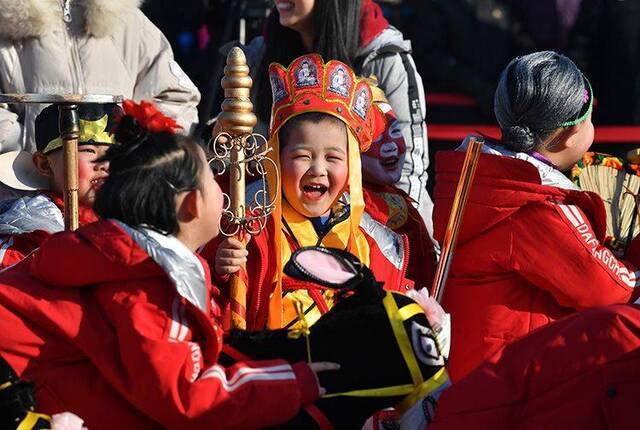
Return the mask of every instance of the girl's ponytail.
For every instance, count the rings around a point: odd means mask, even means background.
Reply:
[[[532,150],[536,147],[536,142],[534,134],[528,126],[510,126],[509,127],[502,129],[502,139],[503,143],[516,152],[528,152]]]
[[[209,166],[202,161],[198,146],[191,138],[175,134],[175,122],[158,111],[149,103],[143,102],[140,106],[128,101],[124,105],[126,114],[121,118],[115,132],[116,144],[111,147],[100,161],[109,161],[109,175],[97,194],[93,209],[100,217],[117,219],[133,227],[144,225],[168,234],[177,233],[178,224],[175,212],[175,198],[177,193],[201,188],[199,181],[201,169]]]

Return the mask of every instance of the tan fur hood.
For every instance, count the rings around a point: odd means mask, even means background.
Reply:
[[[61,0],[0,0],[0,37],[16,40],[42,36],[52,29],[62,18]],[[121,14],[141,6],[142,0],[73,0],[83,6],[87,25],[87,32],[96,37],[103,37],[109,35],[122,23]]]

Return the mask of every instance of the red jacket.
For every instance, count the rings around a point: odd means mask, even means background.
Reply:
[[[0,351],[22,377],[35,381],[39,410],[46,413],[72,411],[84,419],[90,429],[216,428],[247,429],[280,424],[295,416],[301,406],[317,398],[317,386],[307,364],[290,365],[282,360],[240,363],[226,369],[216,363],[222,346],[222,332],[215,317],[216,306],[210,298],[211,284],[206,264],[192,255],[178,264],[179,272],[168,271],[152,260],[132,234],[110,221],[102,221],[81,228],[73,233],[60,233],[43,242],[39,250],[13,268],[0,274]],[[169,273],[179,273],[178,279],[196,279],[179,292]]]
[[[57,225],[51,222],[53,217],[49,214],[41,213],[33,217],[22,225],[21,232],[15,233],[14,224],[17,219],[25,216],[25,212],[14,204],[6,211],[0,214],[0,269],[16,264],[39,246],[41,242],[52,234],[63,230],[64,224]],[[91,208],[80,207],[79,214],[79,225],[85,225],[97,221],[97,217]],[[52,193],[47,192],[37,196],[48,198],[52,204],[51,211],[55,207],[61,213],[57,214],[61,221],[64,210],[64,201]],[[25,202],[31,198],[25,197],[20,203]],[[40,222],[39,215],[43,216],[44,222]],[[35,206],[33,210],[39,210]],[[5,230],[5,226],[10,227]]]
[[[433,243],[423,220],[418,211],[413,205],[411,198],[404,191],[392,186],[381,186],[367,183],[363,188],[363,192],[365,204],[365,210],[377,221],[398,233],[407,237],[410,249],[409,262],[406,277],[414,282],[416,289],[424,287],[430,288],[433,282],[436,261]]]
[[[640,394],[640,308],[636,306],[617,305],[583,311],[551,324],[508,346],[462,380],[454,384],[443,393],[439,400],[434,423],[428,426],[428,430],[539,429],[638,429],[637,405]]]
[[[378,4],[371,0],[363,0],[361,4],[360,21],[360,46],[361,48],[365,47],[386,29],[389,27],[389,23],[384,16],[381,8]]]
[[[539,171],[527,161],[496,155],[482,154],[471,191],[443,299],[443,306],[452,316],[452,345],[449,368],[452,379],[457,381],[510,342],[546,324],[576,311],[592,307],[628,302],[637,281],[634,269],[624,262],[618,261],[608,249],[601,245],[605,234],[605,210],[600,198],[592,193],[541,185]],[[437,155],[434,222],[436,239],[442,240],[465,153],[459,152],[442,152]]]

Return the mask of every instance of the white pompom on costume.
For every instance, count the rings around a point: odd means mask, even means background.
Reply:
[[[56,414],[52,416],[51,423],[51,430],[89,430],[84,426],[84,422],[81,418],[74,414],[69,412],[63,412],[65,413]]]

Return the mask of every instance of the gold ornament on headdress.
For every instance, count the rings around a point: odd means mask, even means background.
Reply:
[[[375,75],[372,75],[367,78],[363,78],[371,87],[373,99],[372,100],[374,104],[383,103],[389,103],[387,98],[383,90],[379,86],[379,81]]]

